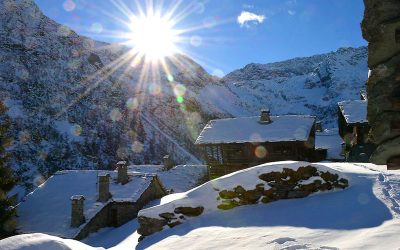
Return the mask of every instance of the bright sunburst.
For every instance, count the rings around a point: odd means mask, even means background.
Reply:
[[[165,17],[158,15],[149,14],[145,16],[132,17],[132,23],[131,27],[132,33],[132,39],[131,41],[138,52],[143,55],[148,59],[155,61],[160,60],[167,56],[169,56],[178,51],[176,44],[179,40],[178,31],[174,30],[172,21],[169,20]]]

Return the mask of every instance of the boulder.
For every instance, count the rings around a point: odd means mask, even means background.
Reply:
[[[387,168],[390,170],[396,170],[400,169],[400,155],[397,156],[393,157],[392,157],[388,159],[387,164]]]
[[[224,210],[228,210],[238,206],[240,206],[240,204],[235,200],[224,200],[223,203],[218,205],[217,208]]]
[[[297,171],[300,175],[301,174],[303,180],[306,180],[313,176],[318,176],[318,172],[316,168],[311,166],[308,166],[304,167],[299,167]]]
[[[223,190],[219,192],[219,196],[223,199],[232,199],[237,197],[237,193],[233,191]]]
[[[397,0],[364,0],[365,8],[364,14],[364,18],[361,25],[363,37],[368,41],[371,42],[375,41],[375,39],[379,39],[380,32],[379,29],[379,25],[386,22],[396,19],[400,16],[400,2]]]
[[[384,165],[387,164],[388,160],[395,157],[400,156],[400,137],[396,137],[396,138],[388,140],[379,145],[370,158],[370,161],[376,164]]]
[[[367,106],[368,120],[370,125],[373,126],[380,122],[381,120],[379,116],[384,112],[391,112],[393,108],[392,103],[390,97],[390,95],[381,95],[377,97],[373,97],[369,99],[368,100],[368,108]]]
[[[165,219],[160,219],[152,218],[141,216],[139,216],[138,219],[140,226],[137,231],[138,231],[139,234],[143,236],[147,236],[153,234],[153,233],[161,231],[166,224],[167,226],[167,220]]]
[[[269,182],[275,181],[273,182],[275,182],[280,180],[281,178],[281,173],[279,172],[271,172],[269,173],[265,173],[260,175],[259,178],[264,181]]]
[[[167,224],[170,228],[172,228],[178,225],[182,224],[182,222],[181,222],[177,220],[177,221],[172,222]]]
[[[380,144],[390,139],[400,136],[400,129],[397,129],[393,126],[397,123],[398,123],[400,124],[400,112],[382,112],[377,118],[378,123],[377,121],[371,126],[370,135],[371,140],[375,143]],[[398,150],[399,150],[400,153],[400,147]]]
[[[203,213],[204,209],[204,207],[200,206],[198,207],[179,207],[175,208],[174,213],[179,214],[181,214],[192,217],[201,215]]]
[[[308,196],[311,192],[305,190],[297,189],[298,190],[293,190],[288,192],[287,198],[289,199],[298,198],[303,198]]]
[[[262,192],[255,190],[247,190],[238,197],[240,199],[239,203],[242,205],[252,204],[256,204],[262,195]]]
[[[234,192],[238,195],[242,194],[247,191],[241,186],[239,184],[238,186],[234,188]]]
[[[373,69],[376,66],[389,60],[395,56],[400,54],[400,41],[396,41],[396,33],[400,32],[400,13],[399,18],[395,20],[379,25],[377,31],[377,35],[374,41],[370,41],[368,48],[368,66]]]
[[[176,219],[176,218],[174,213],[167,212],[159,214],[160,217],[165,219],[167,220]]]
[[[320,175],[323,180],[327,182],[334,182],[338,180],[339,176],[337,174],[333,174],[329,172],[322,172],[324,173],[320,173],[322,174]]]

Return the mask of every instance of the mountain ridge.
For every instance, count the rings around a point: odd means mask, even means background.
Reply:
[[[143,74],[144,64],[131,64],[134,60],[127,47],[95,41],[77,34],[66,26],[57,23],[44,15],[32,0],[5,0],[0,3],[0,96],[6,103],[9,115],[13,120],[13,143],[10,151],[12,155],[11,166],[29,190],[40,184],[55,171],[63,169],[110,169],[115,162],[122,159],[138,164],[151,163],[160,163],[164,154],[171,154],[176,163],[198,163],[200,156],[193,143],[204,126],[210,119],[239,116],[257,115],[261,108],[270,107],[274,114],[300,113],[318,115],[320,119],[324,119],[327,126],[334,126],[337,100],[358,98],[358,92],[367,76],[365,48],[339,50],[340,54],[333,52],[309,58],[303,58],[273,63],[275,67],[250,64],[241,71],[233,71],[219,81],[204,70],[199,64],[182,54],[168,60],[169,74],[158,68],[154,76]]]

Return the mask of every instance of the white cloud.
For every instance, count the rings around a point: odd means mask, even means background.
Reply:
[[[242,11],[240,15],[237,17],[237,21],[240,25],[241,27],[246,26],[249,24],[247,23],[252,23],[256,24],[263,23],[265,19],[265,16],[263,15],[258,15],[254,13],[246,11]]]

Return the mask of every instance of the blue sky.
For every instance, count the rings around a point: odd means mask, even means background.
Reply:
[[[184,18],[178,22],[175,28],[180,29],[189,29],[196,28],[183,34],[184,40],[179,45],[187,54],[204,67],[210,73],[221,75],[242,67],[249,63],[268,63],[297,57],[306,56],[334,51],[340,47],[357,47],[366,45],[366,41],[361,37],[360,23],[362,19],[364,8],[362,0],[258,0],[251,1],[235,0],[190,1],[182,0],[175,13],[176,17],[180,13],[184,13]],[[35,0],[45,14],[60,23],[67,25],[80,34],[88,36],[98,40],[110,42],[119,42],[124,41],[114,34],[118,32],[125,32],[129,30],[120,20],[128,21],[128,16],[118,7],[122,1],[129,9],[131,13],[138,14],[138,9],[134,0]],[[154,0],[153,4],[158,6],[163,2],[163,11],[167,11],[168,7],[175,4],[171,0],[158,1]],[[145,7],[145,1],[135,1]]]

